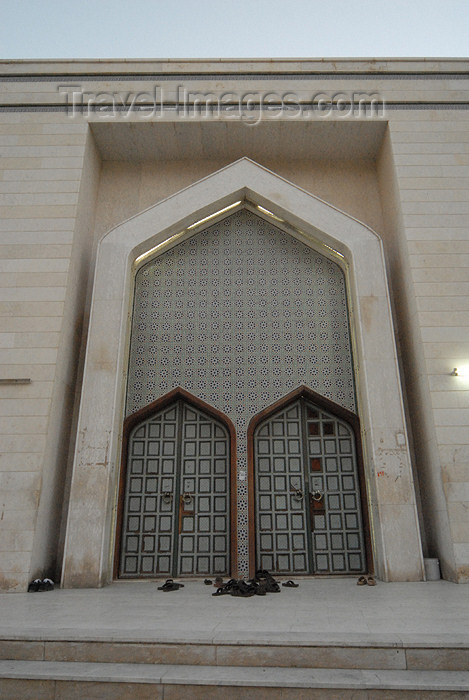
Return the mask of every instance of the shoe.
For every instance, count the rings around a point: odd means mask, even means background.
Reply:
[[[39,588],[42,583],[43,582],[39,579],[34,579],[28,586],[28,592],[35,592],[39,591]]]
[[[357,581],[357,585],[361,586],[366,585],[367,585],[367,577],[365,576],[360,576]]]
[[[291,588],[295,588],[299,586],[300,585],[296,583],[291,580],[289,580],[283,583],[282,584],[283,587]]]
[[[54,582],[49,578],[45,578],[40,582],[38,590],[41,591],[49,591],[54,589]]]
[[[373,576],[370,575],[366,577],[366,584],[370,586],[376,586],[376,581]]]
[[[184,587],[184,584],[178,583],[173,581],[173,579],[169,579],[160,587],[158,587],[158,590],[163,590],[161,591],[168,592],[178,590],[179,588]]]

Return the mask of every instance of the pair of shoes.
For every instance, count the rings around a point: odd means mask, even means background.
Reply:
[[[290,580],[287,581],[283,583],[282,584],[283,587],[292,588],[296,588],[300,585]]]
[[[50,578],[46,578],[42,580],[40,579],[36,579],[31,582],[28,587],[28,592],[38,592],[49,591],[54,589],[54,582]]]
[[[163,590],[161,591],[168,592],[178,590],[179,588],[184,587],[184,584],[178,583],[179,582],[174,582],[173,579],[167,579],[165,583],[160,587],[158,587],[158,590]]]
[[[358,580],[357,581],[357,585],[361,586],[365,585],[374,586],[376,585],[376,581],[373,576],[369,575],[365,575],[367,576],[360,576]]]

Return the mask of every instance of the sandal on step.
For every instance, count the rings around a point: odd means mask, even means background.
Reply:
[[[357,581],[357,585],[361,586],[366,585],[367,585],[367,577],[365,576],[360,576]]]
[[[296,583],[291,580],[289,580],[283,583],[282,584],[283,587],[291,588],[295,588],[299,586],[300,585]]]
[[[366,577],[366,581],[367,585],[372,586],[376,586],[376,581],[373,576],[370,575]]]

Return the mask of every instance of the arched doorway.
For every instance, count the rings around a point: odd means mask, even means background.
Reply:
[[[105,585],[112,577],[112,552],[116,530],[114,517],[121,443],[125,377],[128,358],[128,322],[132,307],[131,287],[135,264],[178,241],[188,240],[213,215],[246,201],[295,227],[299,239],[312,248],[320,247],[342,257],[347,268],[348,291],[353,311],[351,323],[355,339],[357,376],[357,410],[361,417],[367,458],[366,469],[373,520],[373,547],[378,576],[386,580],[422,580],[423,563],[414,488],[406,430],[382,245],[378,236],[366,226],[248,159],[241,159],[128,220],[106,234],[99,243],[85,363],[67,520],[62,583],[65,587]],[[238,554],[243,575],[247,568],[248,537],[240,543]],[[239,462],[238,494],[246,493],[245,462]],[[240,532],[253,511],[249,507],[249,515],[238,506]],[[257,278],[263,279],[263,273],[256,270]],[[398,546],[405,539],[406,547]]]
[[[117,577],[122,578],[149,578],[161,576],[191,576],[228,575],[231,570],[230,554],[231,526],[230,520],[231,440],[229,427],[188,398],[181,390],[128,418],[125,427],[125,445],[121,483],[119,538],[116,548]]]
[[[254,493],[256,568],[287,575],[336,574],[360,574],[370,569],[367,527],[366,501],[360,481],[361,464],[359,436],[356,432],[358,418],[328,401],[326,410],[323,400],[304,389],[298,391],[256,419],[251,427]]]

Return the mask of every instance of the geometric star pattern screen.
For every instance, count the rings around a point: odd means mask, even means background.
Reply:
[[[155,258],[138,270],[135,283],[127,389],[126,414],[131,414],[175,388],[181,387],[227,415],[235,425],[237,436],[237,467],[239,477],[246,471],[247,427],[252,417],[299,386],[304,385],[356,413],[355,391],[345,281],[341,268],[327,258],[248,210],[240,210]],[[248,575],[247,481],[238,480],[238,556],[240,575]]]

